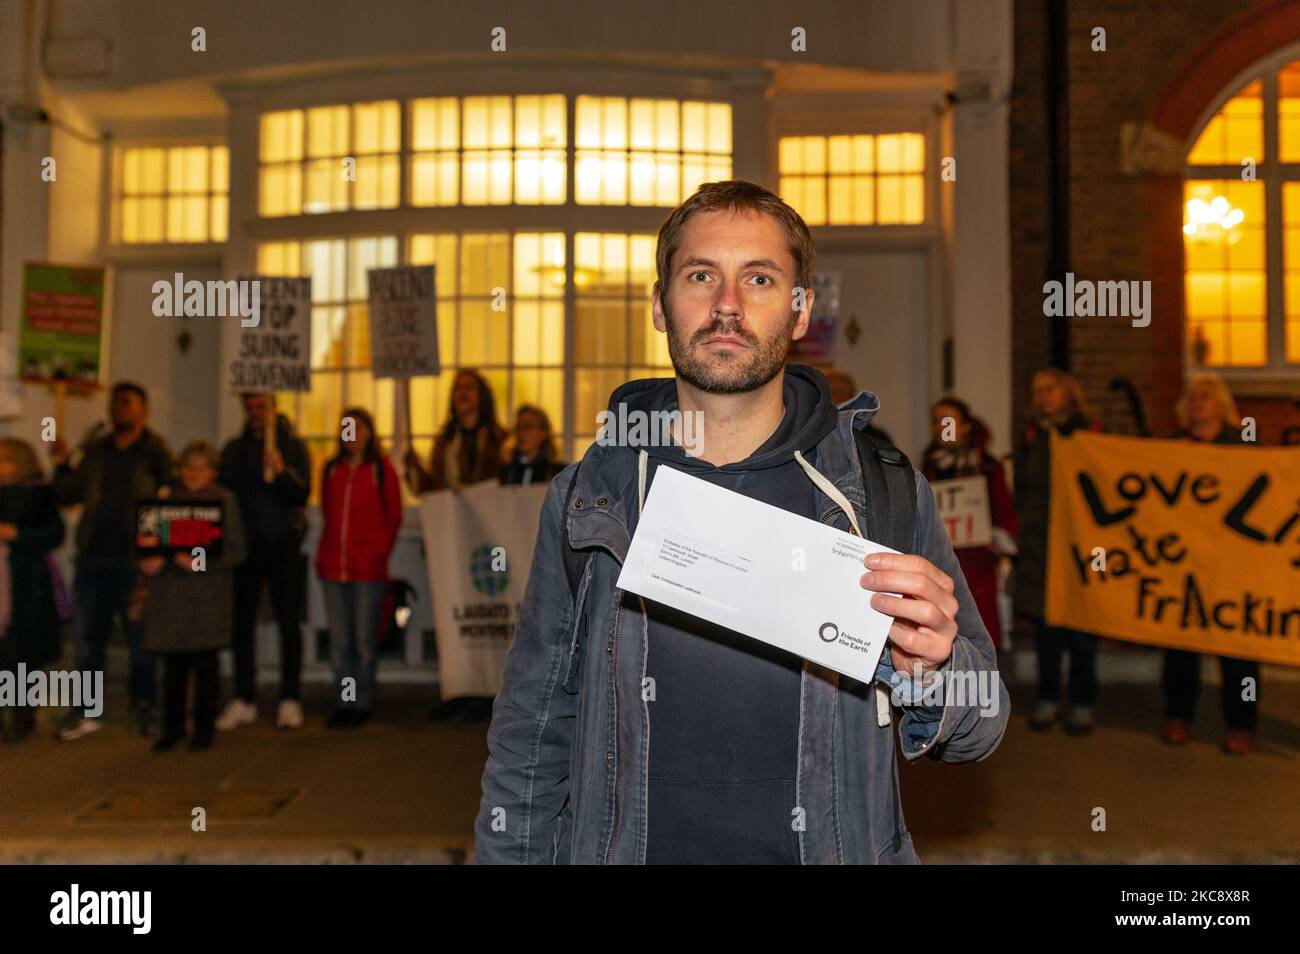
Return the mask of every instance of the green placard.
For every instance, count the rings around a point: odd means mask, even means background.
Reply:
[[[88,266],[24,263],[24,272],[18,373],[26,381],[52,381],[63,380],[97,383],[99,375],[102,333],[105,269],[101,266]]]

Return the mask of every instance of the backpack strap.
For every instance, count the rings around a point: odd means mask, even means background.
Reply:
[[[866,499],[866,536],[873,541],[904,553],[913,552],[917,518],[916,501],[916,475],[909,458],[890,443],[867,432],[854,430],[854,435],[860,462]]]
[[[573,548],[570,539],[568,525],[568,513],[578,482],[578,478],[581,462],[575,469],[566,495],[562,515],[562,554],[566,576],[568,581],[571,597],[576,600],[578,587],[588,554]]]

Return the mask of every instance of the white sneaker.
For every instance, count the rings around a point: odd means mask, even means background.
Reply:
[[[256,721],[258,713],[256,705],[237,698],[229,701],[215,721],[215,728],[220,731],[230,731],[244,725],[250,724]]]
[[[58,738],[62,741],[72,741],[100,730],[103,726],[101,720],[97,718],[88,718],[84,717],[76,720],[70,719],[59,729]]]
[[[296,729],[301,728],[304,722],[304,715],[301,705],[297,699],[284,699],[279,702],[276,724],[278,728],[287,729]]]

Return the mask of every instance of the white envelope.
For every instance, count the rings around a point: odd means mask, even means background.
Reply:
[[[872,680],[893,619],[870,606],[872,592],[860,586],[866,553],[894,550],[661,465],[657,469],[617,586],[786,650],[864,683]]]

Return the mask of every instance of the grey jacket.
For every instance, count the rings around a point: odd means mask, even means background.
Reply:
[[[532,566],[488,735],[488,752],[476,829],[476,860],[481,863],[644,863],[646,846],[649,711],[639,691],[645,674],[647,622],[638,599],[615,586],[639,514],[638,453],[631,448],[593,444],[585,456],[566,514],[565,500],[576,469],[570,465],[552,482],[542,510]],[[915,549],[956,581],[959,634],[944,672],[952,681],[984,679],[997,703],[983,708],[967,694],[962,704],[908,706],[887,691],[895,673],[886,650],[871,687],[806,661],[802,675],[797,786],[803,825],[799,833],[800,859],[806,864],[918,862],[901,811],[892,723],[896,718],[904,758],[962,762],[986,759],[998,746],[1010,715],[1009,696],[997,672],[995,652],[936,512],[930,487],[918,473]],[[838,426],[813,448],[817,468],[865,520],[864,489],[853,432],[866,426],[880,405],[874,394],[864,392],[838,407]],[[575,609],[564,567],[562,520],[574,548],[594,548],[579,582]],[[818,486],[816,496],[821,522],[849,532],[853,527],[846,512]]]

